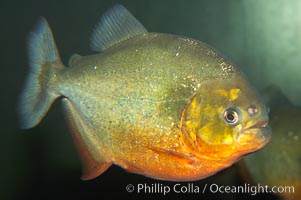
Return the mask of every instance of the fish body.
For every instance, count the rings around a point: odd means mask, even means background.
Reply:
[[[256,91],[237,68],[214,50],[203,43],[193,39],[168,34],[150,33],[122,6],[117,5],[106,13],[94,31],[91,44],[93,50],[102,52],[88,56],[72,55],[67,68],[61,62],[50,29],[45,19],[42,19],[36,31],[31,38],[30,59],[31,71],[20,99],[20,112],[23,128],[29,128],[35,126],[45,114],[54,100],[61,96],[67,118],[73,133],[74,139],[83,163],[83,179],[91,179],[101,174],[113,163],[118,165],[129,171],[158,179],[177,181],[194,180],[207,177],[231,165],[243,155],[258,150],[270,140],[271,131],[267,124],[268,120],[267,111]]]

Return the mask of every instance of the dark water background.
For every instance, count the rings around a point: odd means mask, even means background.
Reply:
[[[127,193],[125,189],[127,184],[150,183],[162,183],[168,185],[173,185],[173,183],[157,181],[138,175],[128,173],[116,166],[112,167],[101,176],[91,181],[83,181],[79,180],[81,167],[68,130],[64,121],[60,101],[55,102],[48,114],[38,126],[29,130],[19,130],[16,112],[16,103],[28,68],[27,61],[26,42],[28,34],[35,24],[39,16],[44,16],[48,21],[53,32],[61,56],[64,63],[68,63],[68,58],[74,53],[85,55],[93,53],[89,50],[89,36],[94,26],[105,11],[117,2],[121,3],[136,16],[149,31],[171,33],[198,39],[207,43],[217,49],[242,68],[257,88],[261,89],[272,83],[277,84],[296,105],[300,101],[300,62],[301,32],[300,3],[296,0],[285,1],[275,0],[260,1],[236,0],[193,0],[189,1],[173,0],[154,0],[150,1],[134,0],[117,1],[109,0],[36,0],[16,1],[0,0],[0,12],[1,30],[0,34],[1,54],[1,83],[1,103],[0,174],[0,199],[111,199],[116,196],[125,199],[143,198],[147,195]],[[210,178],[195,182],[200,187],[207,183],[218,183],[226,185],[241,185],[245,183],[239,177],[235,168],[225,170]],[[176,199],[186,198],[203,199],[208,198],[227,199],[256,198],[263,197],[276,200],[276,196],[268,195],[209,194],[185,194],[180,195],[172,193],[167,196]],[[150,195],[159,199],[163,195]]]

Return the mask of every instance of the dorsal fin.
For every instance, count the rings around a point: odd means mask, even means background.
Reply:
[[[96,26],[91,36],[91,41],[90,46],[92,50],[100,52],[110,47],[115,44],[125,40],[131,37],[142,34],[147,33],[147,31],[144,27],[126,8],[121,5],[117,4],[103,15],[100,21]]]

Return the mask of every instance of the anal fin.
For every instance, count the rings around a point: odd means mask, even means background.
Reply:
[[[104,148],[101,142],[97,139],[95,134],[93,130],[83,118],[80,112],[77,110],[75,105],[67,98],[63,98],[63,104],[66,115],[67,120],[71,129],[72,135],[83,166],[83,173],[80,179],[87,180],[92,179],[100,175],[108,168],[112,165],[112,162],[107,160],[107,157],[103,155],[104,153]]]

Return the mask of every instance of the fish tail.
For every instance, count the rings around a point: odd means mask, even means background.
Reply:
[[[21,128],[30,128],[38,124],[49,109],[54,100],[60,96],[60,94],[55,86],[55,82],[58,73],[65,68],[60,59],[53,37],[51,30],[47,22],[44,18],[41,18],[35,30],[31,34],[29,38],[28,48],[29,56],[29,66],[30,70],[26,79],[23,91],[22,92],[20,98],[18,110],[20,118]]]

